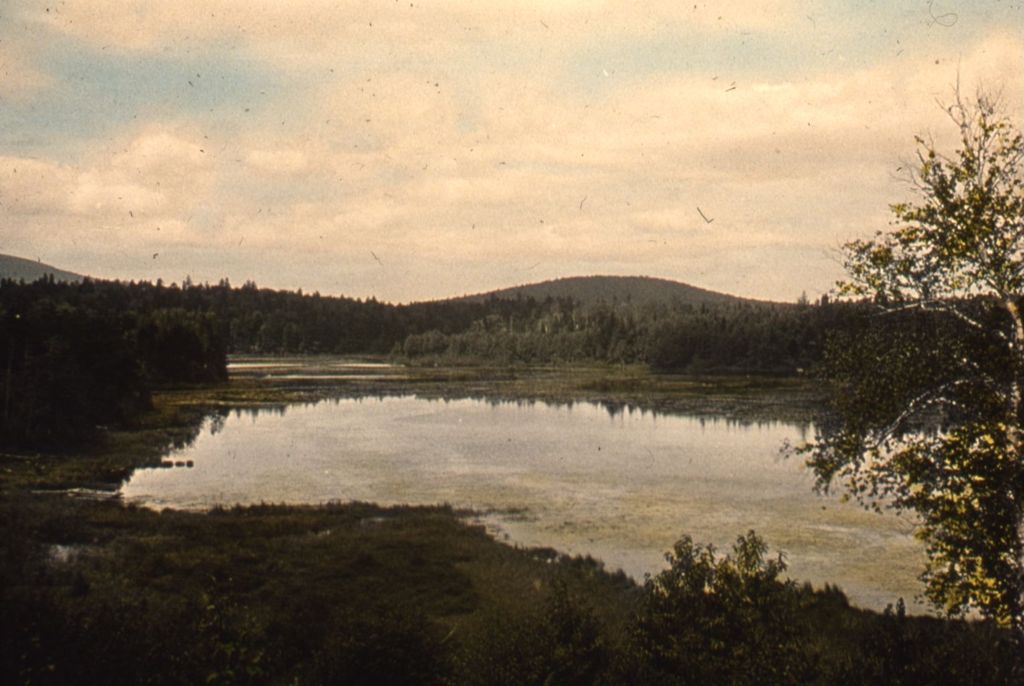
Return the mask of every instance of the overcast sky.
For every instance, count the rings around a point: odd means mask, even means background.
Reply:
[[[588,2],[565,0],[203,0],[0,0],[0,250],[97,277],[231,282],[400,301],[443,297],[575,274],[656,275],[738,295],[790,301],[828,291],[842,272],[836,251],[843,242],[888,226],[888,205],[910,196],[898,168],[914,154],[913,134],[928,133],[945,142],[952,132],[937,101],[949,103],[958,74],[964,91],[998,88],[1019,123],[1024,97],[1024,10],[1021,2],[951,0],[662,2]]]

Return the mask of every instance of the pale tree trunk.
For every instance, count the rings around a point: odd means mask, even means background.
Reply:
[[[1022,394],[1022,376],[1024,376],[1024,320],[1015,297],[1011,295],[1005,298],[1004,305],[1011,318],[1013,327],[1011,335],[1011,377],[1007,408],[1007,436],[1012,456],[1016,463],[1016,474],[1024,470],[1024,437],[1021,427]],[[1011,485],[1012,501],[1016,511],[1017,523],[1016,598],[1012,621],[1014,630],[1020,648],[1024,649],[1024,505],[1020,502],[1024,494],[1020,492],[1019,479]]]

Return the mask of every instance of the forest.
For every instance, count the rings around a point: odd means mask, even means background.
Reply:
[[[784,304],[734,300],[713,303],[601,301],[585,304],[568,297],[453,300],[402,305],[259,288],[250,282],[237,289],[228,283],[171,285],[88,280],[66,284],[49,278],[30,283],[0,281],[0,390],[0,444],[54,446],[86,438],[98,426],[129,423],[148,407],[149,392],[160,385],[226,380],[226,360],[229,353],[386,355],[415,364],[642,364],[661,371],[794,374],[814,367],[821,358],[829,332],[856,315],[857,306],[827,302]]]
[[[88,281],[78,284],[55,283],[51,277],[30,284],[0,283],[0,446],[59,448],[94,438],[101,427],[110,424],[129,425],[150,407],[150,393],[156,385],[226,380],[227,345],[214,314],[203,307],[143,302],[145,287]]]
[[[829,302],[789,304],[734,300],[712,303],[674,301],[633,303],[615,300],[584,303],[568,297],[539,299],[532,297],[463,299],[395,305],[375,301],[259,288],[252,281],[235,289],[224,279],[218,285],[128,283],[87,280],[82,284],[52,283],[37,284],[3,283],[3,303],[29,300],[38,295],[75,302],[81,300],[93,308],[106,306],[139,312],[179,310],[213,316],[212,325],[230,353],[297,354],[398,354],[413,358],[429,356],[502,363],[598,361],[616,363],[648,363],[658,368],[678,370],[703,366],[737,370],[788,371],[811,364],[820,357],[825,334],[850,306]]]
[[[791,374],[810,368],[821,359],[828,332],[854,313],[856,307],[824,303],[795,305],[741,302],[716,304],[671,302],[641,304],[600,302],[586,306],[571,300],[525,300],[506,301],[494,300],[484,302],[488,312],[461,331],[448,333],[439,328],[406,336],[400,352],[411,360],[427,359],[444,362],[557,363],[601,362],[615,364],[646,364],[660,371],[774,373]]]
[[[523,297],[449,300],[401,305],[260,289],[250,282],[238,290],[223,282],[215,286],[191,286],[178,292],[172,289],[155,296],[166,302],[182,296],[187,307],[201,306],[215,312],[225,328],[232,353],[387,353],[419,363],[462,364],[544,364],[598,362],[618,364],[648,364],[660,370],[793,373],[811,366],[822,356],[826,334],[851,308],[843,304],[784,304],[724,299],[720,302],[634,302],[612,299],[586,303],[567,297]]]

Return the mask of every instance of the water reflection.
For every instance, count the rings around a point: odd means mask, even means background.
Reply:
[[[228,410],[220,408],[211,411],[211,415],[233,413],[237,417],[246,416],[254,419],[261,414],[284,416],[290,407],[308,408],[325,404],[335,407],[352,402],[375,401],[380,402],[396,398],[414,399],[430,404],[438,403],[447,406],[453,403],[469,400],[481,402],[493,408],[512,407],[523,409],[542,407],[571,412],[577,406],[600,408],[612,420],[635,417],[644,418],[650,417],[654,422],[663,417],[686,417],[697,421],[701,427],[752,427],[763,428],[783,426],[794,427],[801,440],[806,440],[812,425],[811,421],[803,421],[730,416],[710,414],[697,414],[635,402],[603,400],[585,400],[540,398],[500,397],[484,393],[470,393],[434,395],[400,392],[366,392],[361,390],[349,395],[339,393],[330,397],[286,404],[263,404],[235,407]]]
[[[481,512],[480,521],[500,535],[520,544],[548,546],[573,554],[590,554],[638,578],[663,566],[663,554],[682,533],[727,549],[737,535],[754,528],[787,555],[796,578],[840,583],[857,601],[875,607],[916,594],[921,549],[909,536],[909,523],[890,517],[880,517],[813,493],[813,477],[798,461],[780,459],[778,452],[784,441],[802,440],[813,428],[810,424],[681,415],[643,404],[461,396],[430,397],[377,393],[290,405],[263,405],[211,412],[191,444],[166,456],[167,461],[193,461],[194,468],[138,470],[122,490],[126,500],[156,507],[206,508],[244,503],[370,501],[386,505],[444,503]]]

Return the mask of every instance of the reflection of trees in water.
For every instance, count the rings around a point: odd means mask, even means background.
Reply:
[[[350,395],[340,394],[308,401],[284,404],[239,406],[228,410],[216,410],[223,413],[216,424],[211,420],[210,432],[215,434],[223,428],[223,421],[228,412],[234,412],[237,419],[244,415],[254,419],[261,414],[270,414],[283,417],[291,406],[308,408],[327,403],[339,408],[344,403],[361,403],[367,399],[383,403],[392,399],[414,399],[447,405],[457,401],[477,401],[495,408],[500,407],[532,408],[539,405],[548,408],[571,411],[578,406],[592,406],[604,410],[612,420],[635,416],[656,418],[673,417],[695,419],[702,427],[711,426],[724,426],[728,428],[770,428],[784,425],[796,428],[801,441],[805,441],[812,426],[811,421],[801,420],[732,416],[725,414],[725,410],[716,410],[714,404],[709,404],[705,410],[679,410],[657,404],[656,400],[648,403],[605,399],[571,399],[510,397],[482,391],[447,392],[442,394],[379,391],[354,393]]]
[[[227,413],[218,411],[211,413],[208,417],[208,429],[211,435],[216,435],[223,429]]]
[[[206,419],[206,415],[198,415],[182,428],[180,433],[176,433],[168,439],[167,444],[163,451],[165,454],[174,451],[179,451],[192,446],[200,434]]]
[[[224,418],[229,412],[225,409],[211,409],[191,415],[172,431],[168,431],[160,438],[154,439],[154,452],[143,458],[125,471],[123,478],[127,480],[135,469],[165,468],[177,466],[192,468],[192,461],[175,461],[168,458],[193,446],[206,427],[214,434],[223,428]]]
[[[254,405],[234,407],[229,410],[224,410],[225,415],[229,412],[233,412],[236,418],[241,418],[243,415],[254,419],[260,414],[265,413],[283,417],[287,413],[288,404],[275,404],[273,405]],[[305,406],[311,406],[318,403],[313,402],[311,403],[293,403]]]

